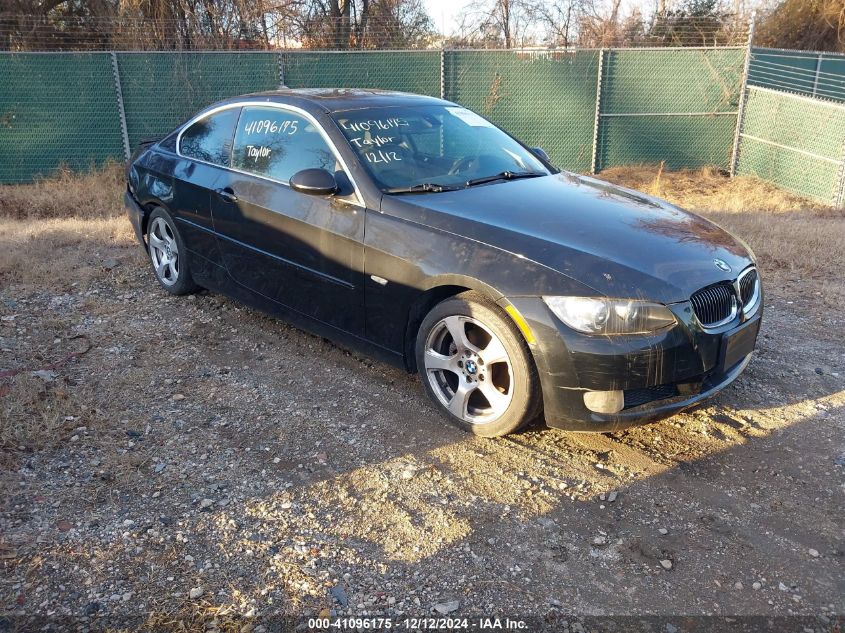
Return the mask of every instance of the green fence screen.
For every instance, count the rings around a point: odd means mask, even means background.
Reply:
[[[0,183],[26,182],[51,173],[61,165],[82,170],[125,156],[123,123],[130,148],[143,139],[163,135],[199,109],[225,97],[286,86],[294,88],[342,86],[389,89],[444,97],[481,113],[528,144],[544,148],[558,166],[581,173],[626,164],[663,162],[671,168],[711,165],[729,168],[740,98],[745,48],[677,48],[558,51],[281,51],[65,53],[0,53]],[[739,150],[739,172],[756,174],[792,190],[829,202],[841,198],[841,168],[845,126],[841,107],[820,100],[791,96],[783,92],[786,79],[769,77],[776,69],[792,81],[787,87],[803,93],[832,87],[845,72],[845,57],[755,49],[751,59],[747,105]],[[754,86],[770,79],[775,92]],[[815,85],[800,82],[812,71]]]
[[[51,173],[61,165],[78,170],[84,170],[123,154],[123,149],[119,114],[116,104],[116,88],[110,53],[61,53],[51,54],[31,53],[0,56],[0,182],[22,182],[30,180],[36,175]]]
[[[446,98],[479,112],[531,146],[541,146],[560,167],[582,172],[590,169],[594,130],[598,61],[599,51],[582,51],[575,53],[488,51],[448,52],[445,59],[444,85]]]
[[[785,189],[829,203],[841,203],[843,152],[845,148],[845,106],[759,87],[749,87],[744,119],[741,131],[737,173],[756,176],[772,182]]]
[[[130,147],[134,147],[140,140],[165,134],[198,110],[225,97],[263,90],[276,89],[279,84],[278,55],[271,52],[141,53],[130,52],[117,54]]]
[[[845,55],[835,53],[759,48],[753,48],[750,60],[748,81],[749,85],[767,87],[840,102],[845,101]]]
[[[396,90],[440,97],[440,51],[399,51],[395,52],[289,52],[282,55],[282,69],[285,85],[291,88],[320,88],[343,87],[371,88]]]
[[[694,167],[706,164],[729,167],[733,136],[735,132],[745,49],[649,49],[645,50],[609,50],[604,55],[597,170],[623,164],[665,162],[669,168]]]

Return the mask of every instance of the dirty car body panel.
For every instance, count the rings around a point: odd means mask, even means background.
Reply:
[[[725,387],[741,373],[751,357],[762,314],[762,292],[754,258],[747,246],[714,224],[660,200],[595,179],[556,170],[538,153],[542,167],[535,177],[495,180],[474,186],[451,186],[432,191],[392,193],[367,161],[384,159],[399,171],[401,156],[384,154],[402,133],[400,113],[457,107],[435,98],[368,90],[292,90],[242,96],[209,107],[161,141],[138,149],[127,167],[126,205],[138,239],[144,243],[150,209],[162,206],[174,217],[184,237],[196,283],[415,372],[413,345],[421,319],[437,301],[470,289],[487,296],[516,320],[539,374],[545,420],[550,426],[579,431],[612,431],[664,417],[695,405]],[[320,159],[341,178],[342,186],[335,195],[320,197],[296,192],[285,179],[263,177],[237,167],[238,136],[245,135],[244,113],[259,107],[279,109],[300,127],[321,135],[333,153]],[[674,324],[647,333],[589,334],[568,326],[543,297],[578,297],[651,302],[666,307],[674,318]],[[223,160],[202,160],[179,152],[180,135],[207,116],[230,110],[234,113]],[[622,392],[625,406],[611,413],[599,413],[585,405],[585,392]],[[383,129],[353,139],[348,128],[356,121],[365,121],[369,111]],[[730,303],[728,316],[711,323],[722,301]],[[485,156],[458,167],[482,170]],[[486,125],[457,110],[452,113],[480,126]],[[449,141],[431,136],[433,145]]]

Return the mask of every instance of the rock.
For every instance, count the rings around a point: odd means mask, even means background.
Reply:
[[[195,587],[190,589],[189,594],[189,599],[194,600],[202,596],[205,590],[201,587]]]
[[[738,582],[734,583],[734,588],[737,590],[742,590],[744,587],[742,582],[736,581]]]
[[[329,589],[329,595],[345,609],[348,605],[348,598],[345,590],[343,586],[338,583]]]
[[[758,581],[756,581],[752,584],[752,588],[755,590],[759,590],[762,588],[762,584]]]
[[[668,533],[668,529],[664,528],[659,528],[658,531],[661,535],[667,535]]]
[[[815,373],[819,375],[823,375],[824,374],[824,370],[820,367],[816,367],[815,369]]]
[[[779,582],[778,587],[780,591],[785,592],[789,591],[789,589],[783,582]]]
[[[607,543],[607,537],[603,536],[604,535],[600,535],[595,537],[594,536],[593,542],[592,540],[593,545],[600,546],[606,545]]]
[[[58,374],[54,371],[50,370],[39,370],[31,372],[32,376],[43,380],[46,382],[52,382],[56,379]]]
[[[816,549],[810,548],[808,551],[809,555],[814,558],[819,558],[820,554]]]
[[[91,616],[95,614],[100,611],[101,607],[99,602],[94,601],[87,604],[84,609],[84,614],[87,616]]]
[[[442,615],[446,615],[455,611],[459,609],[460,603],[456,600],[436,604],[433,608],[436,612]]]
[[[612,491],[607,495],[607,500],[609,503],[613,503],[617,499],[618,493],[617,491]]]
[[[665,569],[670,571],[673,567],[673,563],[671,560],[667,559],[663,559],[659,561],[661,566]]]
[[[199,510],[202,511],[209,511],[215,502],[211,499],[205,498],[200,501]]]
[[[184,395],[180,393],[175,393],[171,398],[172,401],[180,401],[185,399]]]

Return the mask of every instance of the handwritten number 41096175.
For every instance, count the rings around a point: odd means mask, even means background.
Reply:
[[[280,122],[273,120],[265,119],[263,120],[255,120],[248,123],[243,130],[246,135],[256,134],[279,133],[286,133],[293,136],[298,130],[298,120],[285,120]]]

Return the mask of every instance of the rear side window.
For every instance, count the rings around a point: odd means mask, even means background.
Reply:
[[[306,118],[293,112],[278,108],[256,107],[244,107],[235,133],[232,166],[238,169],[286,182],[298,171],[308,168],[322,168],[334,173],[338,167],[333,153],[315,125]]]
[[[239,112],[239,108],[231,108],[206,117],[196,122],[184,131],[181,137],[179,149],[182,155],[188,157],[223,166],[230,166],[231,143],[233,131]]]

